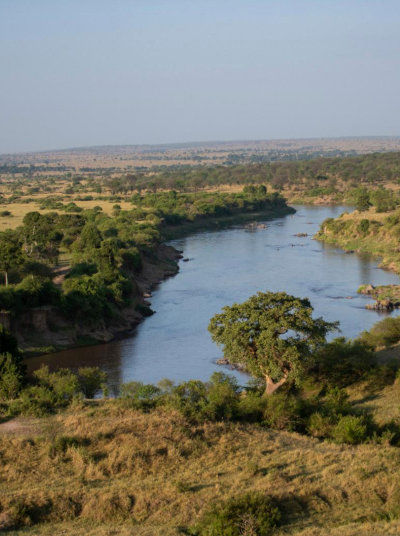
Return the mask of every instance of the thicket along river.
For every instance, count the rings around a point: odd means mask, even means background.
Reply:
[[[247,376],[216,364],[216,360],[222,356],[221,351],[211,340],[207,328],[209,319],[225,305],[243,301],[258,291],[283,291],[296,296],[309,298],[314,308],[315,316],[321,316],[330,321],[339,320],[341,332],[332,335],[354,337],[382,318],[384,314],[364,309],[369,299],[356,293],[361,284],[381,284],[398,283],[399,279],[395,274],[378,268],[378,261],[366,255],[350,254],[312,239],[324,219],[339,215],[349,207],[297,206],[297,213],[265,222],[267,227],[251,230],[244,226],[213,232],[198,233],[170,243],[183,251],[188,262],[180,261],[180,273],[160,284],[153,294],[150,305],[157,313],[143,321],[130,337],[102,345],[69,350],[29,360],[29,369],[36,368],[42,363],[49,364],[51,368],[89,366],[99,366],[108,373],[110,386],[115,389],[119,384],[133,380],[154,383],[165,377],[177,382],[190,379],[207,380],[215,370],[224,371],[236,375],[243,385],[247,380]],[[296,237],[296,233],[307,233],[307,237]]]

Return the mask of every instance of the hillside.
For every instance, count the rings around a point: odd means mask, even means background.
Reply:
[[[399,505],[400,451],[396,447],[369,445],[351,446],[339,445],[296,434],[267,429],[252,424],[214,423],[191,425],[179,414],[158,409],[148,413],[123,408],[113,401],[92,402],[47,419],[25,421],[21,427],[0,425],[0,449],[2,461],[0,472],[1,506],[0,522],[3,529],[15,527],[10,535],[95,535],[176,536],[187,532],[215,502],[250,491],[265,491],[277,500],[282,511],[282,523],[273,535],[320,536],[347,536],[394,535],[400,532]]]

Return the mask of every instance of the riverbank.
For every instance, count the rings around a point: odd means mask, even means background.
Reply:
[[[178,226],[168,225],[164,227],[162,233],[165,240],[171,240],[184,237],[194,233],[210,231],[216,231],[243,224],[250,222],[255,222],[259,220],[266,221],[292,214],[297,211],[291,206],[284,206],[278,208],[252,212],[239,213],[234,215],[195,220],[196,221],[188,221]]]
[[[179,270],[177,261],[182,257],[182,253],[170,246],[161,243],[153,252],[143,257],[141,273],[135,278],[136,295],[130,306],[121,310],[120,314],[108,322],[99,322],[95,327],[69,321],[58,309],[51,307],[44,308],[34,311],[34,329],[25,323],[25,317],[18,319],[12,327],[12,331],[16,334],[20,349],[23,351],[25,357],[42,355],[66,349],[99,344],[130,335],[136,326],[152,313],[149,300],[151,293],[157,285],[166,279],[176,274]]]
[[[181,251],[162,243],[153,250],[142,255],[142,268],[139,274],[135,275],[134,283],[135,287],[135,297],[130,306],[122,309],[117,316],[108,322],[100,322],[94,327],[69,321],[56,308],[50,307],[39,308],[35,312],[33,330],[30,326],[29,319],[23,317],[14,323],[12,331],[16,334],[20,346],[26,357],[43,355],[77,347],[96,345],[131,336],[134,329],[153,312],[150,308],[151,304],[151,293],[158,284],[179,272],[178,260],[182,257]],[[162,226],[162,237],[164,241],[204,231],[220,230],[229,227],[259,220],[269,220],[295,213],[295,209],[288,206],[283,206],[278,208],[259,211],[239,213],[234,215],[200,219],[192,222],[185,222],[178,225]]]
[[[399,246],[400,226],[400,211],[395,211],[379,213],[371,209],[363,212],[355,211],[350,214],[346,212],[336,219],[329,218],[323,222],[314,239],[337,246],[348,252],[367,253],[381,259],[380,267],[400,274],[400,250]]]

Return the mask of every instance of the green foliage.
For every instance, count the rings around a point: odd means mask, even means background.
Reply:
[[[370,221],[366,219],[362,219],[359,224],[358,227],[359,232],[363,234],[367,234],[370,225]]]
[[[164,398],[164,403],[177,409],[190,420],[194,422],[200,422],[206,420],[216,421],[227,420],[233,420],[239,416],[239,405],[240,393],[238,385],[235,379],[223,373],[217,372],[211,376],[210,381],[206,383],[196,380],[192,380],[184,382],[173,388],[168,396]],[[243,408],[242,409],[242,416],[244,415]]]
[[[347,340],[343,337],[341,337],[321,347],[315,354],[315,362],[311,371],[317,374],[319,379],[331,385],[344,386],[351,384],[360,379],[364,376],[365,372],[375,365],[376,361],[375,355],[370,346],[366,340]]]
[[[360,336],[360,340],[374,348],[383,347],[387,347],[395,344],[400,341],[400,317],[388,317],[378,322],[368,331],[364,331]]]
[[[34,385],[26,388],[21,391],[19,398],[11,403],[11,413],[41,417],[53,412],[57,406],[57,397],[53,390],[41,385]]]
[[[314,437],[321,438],[326,438],[331,436],[333,425],[331,416],[325,414],[320,412],[316,412],[311,414],[308,422],[307,429],[308,434]]]
[[[355,444],[362,443],[367,437],[367,426],[362,416],[348,415],[342,417],[334,428],[332,432],[332,436],[334,440],[338,443],[342,443]]]
[[[66,279],[71,278],[82,277],[80,276],[87,275],[89,276],[94,275],[98,271],[95,263],[85,262],[81,262],[83,263],[78,263],[73,265],[70,270],[68,274],[66,275]]]
[[[143,384],[142,382],[132,381],[122,385],[120,395],[121,399],[125,406],[136,408],[134,409],[148,410],[156,405],[162,392],[161,389],[151,384]]]
[[[302,402],[298,397],[284,393],[277,393],[273,396],[267,397],[263,415],[264,421],[267,426],[275,429],[293,431],[298,430],[301,426],[302,418]]]
[[[262,493],[252,492],[232,498],[221,504],[212,507],[204,516],[195,533],[199,536],[240,536],[246,534],[256,536],[268,536],[282,522],[282,514],[277,501],[271,497]]]
[[[51,280],[45,279],[39,276],[29,275],[22,280],[15,288],[14,291],[17,300],[27,308],[30,307],[37,307],[45,305],[58,305],[60,302],[60,293],[58,289]]]
[[[22,387],[24,378],[23,368],[17,359],[10,353],[0,354],[0,400],[5,401],[15,399]]]
[[[312,314],[313,310],[308,299],[296,298],[285,293],[260,292],[241,304],[235,304],[223,308],[223,313],[215,315],[211,320],[208,328],[214,341],[223,347],[224,356],[231,362],[245,365],[248,371],[258,377],[265,377],[267,392],[271,393],[285,381],[289,381],[299,384],[303,374],[313,355],[325,342],[326,334],[337,327],[336,323],[325,322],[322,318],[313,319]]]
[[[0,233],[0,271],[4,272],[5,276],[5,284],[8,285],[8,273],[12,267],[13,268],[20,266],[23,262],[24,259],[22,251],[22,244],[19,235],[16,231],[8,230]]]
[[[68,403],[80,392],[81,386],[77,376],[68,369],[60,369],[56,372],[50,372],[48,366],[43,366],[34,372],[34,376],[42,387],[44,386],[53,392],[56,398],[56,405],[63,405]]]
[[[78,379],[80,388],[84,395],[88,398],[93,398],[100,389],[107,379],[107,374],[103,371],[97,367],[83,367],[78,369]]]
[[[366,188],[360,188],[355,192],[354,196],[355,204],[357,210],[361,212],[368,210],[371,205],[370,200],[370,195]]]
[[[398,201],[393,191],[387,190],[382,187],[371,191],[370,196],[371,203],[376,207],[376,212],[386,212],[394,210],[398,204]]]

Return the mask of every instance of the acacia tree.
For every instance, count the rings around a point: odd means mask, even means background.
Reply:
[[[208,328],[214,342],[222,346],[225,358],[233,364],[243,364],[253,376],[264,377],[266,384],[266,394],[272,394],[287,381],[292,381],[298,384],[314,352],[326,342],[327,332],[337,329],[339,323],[329,323],[320,318],[312,318],[313,309],[308,299],[297,298],[282,292],[259,292],[243,303],[224,307],[223,312],[214,316],[211,320]]]

